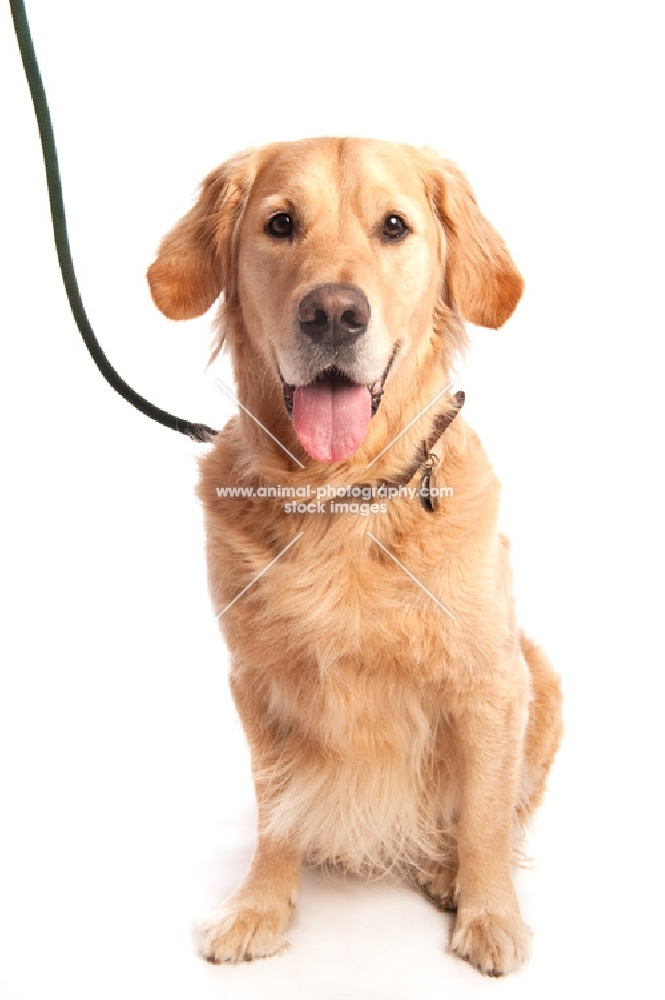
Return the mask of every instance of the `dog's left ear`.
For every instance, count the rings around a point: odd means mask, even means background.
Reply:
[[[480,211],[470,185],[460,170],[450,161],[431,156],[428,167],[430,194],[434,209],[443,227],[446,239],[446,279],[452,298],[464,318],[474,324],[495,329],[503,325],[513,312],[522,294],[524,283],[502,238]]]
[[[254,156],[251,150],[231,159],[209,174],[202,183],[196,203],[164,238],[159,247],[156,259],[147,272],[147,277],[153,299],[158,308],[170,319],[181,320],[193,318],[206,312],[223,291],[227,301],[234,293],[234,259],[236,236],[254,176]]]

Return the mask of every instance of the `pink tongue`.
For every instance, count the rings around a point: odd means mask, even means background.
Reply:
[[[371,393],[365,385],[353,385],[341,382],[322,381],[295,389],[293,399],[293,421],[298,438],[309,455],[319,461],[331,463],[343,461],[354,453],[365,438],[371,417]]]

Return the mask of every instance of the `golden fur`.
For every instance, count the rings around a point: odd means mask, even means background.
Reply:
[[[432,407],[367,470],[366,465],[447,385],[454,358],[465,346],[463,319],[496,328],[510,316],[522,293],[522,280],[501,238],[479,210],[468,183],[456,167],[428,150],[362,139],[325,139],[279,144],[240,154],[207,176],[195,206],[164,239],[148,276],[155,303],[171,319],[199,316],[222,295],[218,344],[231,350],[239,400],[305,465],[301,470],[243,410],[227,424],[201,462],[200,497],[205,508],[210,592],[218,615],[295,537],[304,534],[219,620],[231,654],[231,689],[251,750],[259,816],[258,844],[250,872],[242,886],[203,929],[201,952],[211,961],[233,961],[276,953],[297,896],[301,861],[330,862],[358,872],[396,871],[414,877],[442,906],[458,909],[451,948],[487,974],[499,975],[518,967],[528,955],[529,933],[521,919],[510,871],[523,826],[540,800],[561,733],[560,686],[544,653],[516,628],[507,540],[497,532],[499,484],[475,433],[459,415],[439,440],[440,479],[455,490],[432,515],[411,498],[393,498],[384,514],[285,514],[283,499],[219,497],[218,486],[355,484],[395,479],[409,467],[440,406]],[[360,448],[350,459],[332,466],[312,460],[301,447],[284,404],[275,357],[290,346],[297,302],[310,287],[323,282],[352,282],[367,294],[375,321],[370,334],[383,351],[400,342],[399,359],[388,376],[381,405]],[[304,236],[285,242],[265,238],[266,217],[278,210],[298,214]],[[377,237],[377,219],[398,210],[409,219],[410,238],[389,245]],[[454,615],[454,621],[388,557],[368,531]]]

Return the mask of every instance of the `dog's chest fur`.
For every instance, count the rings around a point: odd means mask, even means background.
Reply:
[[[315,860],[334,859],[357,871],[436,856],[442,828],[452,824],[459,799],[458,765],[450,720],[458,699],[473,685],[489,648],[496,649],[496,631],[509,630],[508,614],[486,612],[483,596],[466,584],[482,558],[487,564],[484,576],[495,591],[500,585],[500,562],[494,525],[480,526],[459,544],[454,511],[427,515],[414,500],[394,501],[384,513],[362,517],[352,514],[284,515],[283,506],[217,498],[213,487],[233,461],[220,450],[204,466],[200,493],[206,507],[211,594],[219,612],[302,530],[303,534],[224,615],[222,622],[232,659],[231,678],[237,705],[245,704],[252,719],[243,718],[245,730],[270,743],[269,764],[257,777],[265,789],[263,827],[276,836],[297,840],[304,854]],[[448,533],[451,545],[443,558],[441,541]],[[398,565],[370,536],[374,535],[402,565]]]
[[[384,633],[385,649],[373,650],[371,628],[367,650],[340,644],[337,657],[327,663],[313,659],[316,642],[297,659],[281,658],[259,677],[243,677],[242,665],[235,683],[252,683],[262,691],[264,724],[272,731],[274,752],[266,774],[264,829],[275,836],[297,841],[304,856],[315,862],[332,860],[354,871],[375,871],[396,866],[404,867],[439,855],[442,828],[453,823],[459,797],[457,783],[451,780],[455,753],[445,714],[442,686],[424,679],[417,658],[400,657],[394,634]],[[331,651],[327,642],[319,650],[328,658]]]

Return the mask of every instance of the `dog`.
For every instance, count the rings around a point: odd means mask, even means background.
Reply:
[[[199,495],[205,511],[210,594],[230,653],[230,687],[251,751],[258,815],[258,840],[250,870],[240,888],[201,929],[201,954],[215,964],[278,954],[298,896],[301,863],[327,864],[360,874],[392,873],[415,882],[444,909],[456,910],[450,948],[485,974],[500,977],[528,959],[531,933],[523,921],[511,876],[524,828],[540,801],[562,733],[560,681],[544,652],[518,629],[514,615],[508,540],[496,529],[500,486],[477,437],[460,412],[464,394],[449,392],[452,365],[466,345],[465,321],[496,329],[510,317],[522,294],[523,280],[499,234],[483,215],[467,180],[456,166],[429,149],[356,138],[322,138],[270,145],[238,154],[206,177],[194,206],[164,238],[147,276],[155,304],[171,320],[191,319],[221,300],[215,356],[225,345],[231,353],[240,409],[200,460]],[[370,496],[374,503],[283,502],[290,496]],[[255,491],[242,499],[228,494],[228,486]]]

